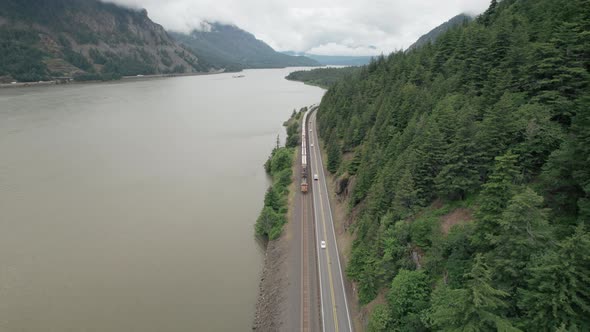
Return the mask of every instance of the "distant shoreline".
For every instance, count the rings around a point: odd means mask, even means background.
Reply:
[[[128,76],[124,76],[116,80],[98,80],[76,81],[75,80],[69,81],[52,80],[48,81],[28,82],[4,83],[0,83],[0,89],[12,88],[36,87],[40,86],[71,85],[95,83],[116,82],[138,80],[143,80],[161,78],[189,76],[197,76],[229,73],[222,69],[222,70],[206,72],[196,72],[184,73],[164,74],[142,75]]]

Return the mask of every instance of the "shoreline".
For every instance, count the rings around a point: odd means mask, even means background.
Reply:
[[[18,88],[35,87],[45,86],[68,85],[93,84],[98,83],[121,82],[137,81],[164,78],[192,76],[197,76],[212,75],[226,73],[234,73],[224,70],[218,70],[220,71],[202,72],[179,73],[171,74],[161,74],[128,76],[124,76],[119,79],[113,80],[96,80],[78,81],[70,80],[72,81],[54,80],[47,81],[27,82],[5,83],[0,83],[0,89]]]
[[[294,244],[294,233],[293,229],[295,204],[294,199],[295,194],[299,187],[298,176],[299,151],[296,147],[292,155],[291,166],[291,182],[287,187],[288,193],[285,198],[287,210],[285,214],[286,222],[283,226],[279,237],[267,241],[266,245],[262,272],[260,278],[252,330],[257,331],[270,331],[289,330],[291,305],[290,292],[290,286],[292,282],[290,260]],[[293,120],[291,116],[283,125]],[[296,120],[299,126],[300,121]]]
[[[259,331],[279,331],[284,323],[284,315],[285,311],[284,306],[287,301],[288,276],[286,262],[289,249],[286,237],[284,234],[279,238],[268,242],[266,247],[262,273],[260,279],[252,330]]]
[[[252,330],[259,331],[274,331],[283,330],[283,326],[288,320],[287,314],[288,310],[289,271],[288,260],[291,249],[291,227],[293,224],[293,218],[292,214],[293,208],[292,197],[296,188],[296,184],[293,180],[289,187],[287,219],[280,236],[273,240],[269,240],[266,245],[262,272],[260,278]],[[298,158],[293,158],[291,169],[296,169]],[[291,176],[295,177],[294,172]]]

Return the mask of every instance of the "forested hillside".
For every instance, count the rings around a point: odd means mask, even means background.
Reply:
[[[0,5],[0,82],[49,80],[55,77],[73,77],[77,79],[111,79],[129,75],[136,75],[178,73],[210,70],[211,66],[201,60],[191,51],[182,47],[171,38],[161,26],[151,21],[145,11],[137,11],[94,0],[1,0]]]
[[[441,24],[422,36],[414,43],[407,48],[410,50],[419,47],[428,43],[435,42],[438,37],[442,34],[450,29],[459,25],[465,24],[473,20],[473,18],[466,14],[460,14],[455,16],[449,20]]]
[[[199,30],[193,30],[190,34],[176,33],[172,33],[172,36],[197,53],[208,63],[220,68],[225,68],[229,70],[239,70],[247,68],[278,68],[292,66],[319,66],[318,62],[304,56],[293,56],[277,52],[263,41],[259,40],[253,35],[233,25],[229,25],[218,23],[203,23],[203,29]]]
[[[369,331],[590,331],[590,101],[589,84],[590,56],[590,0],[493,0],[488,10],[473,22],[448,30],[433,43],[407,52],[398,52],[372,62],[350,79],[340,81],[325,94],[318,113],[320,133],[328,154],[327,169],[337,176],[338,195],[349,203],[350,228],[355,238],[346,273],[354,282],[362,305],[375,301],[368,325]]]
[[[300,81],[309,84],[327,88],[334,85],[339,81],[351,77],[355,73],[361,70],[359,67],[342,67],[338,68],[320,68],[309,70],[294,71],[288,74],[285,78],[289,80]]]

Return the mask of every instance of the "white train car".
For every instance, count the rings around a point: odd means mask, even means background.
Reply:
[[[302,123],[301,138],[301,167],[302,171],[301,176],[301,191],[305,194],[308,190],[308,184],[307,180],[308,168],[307,142],[307,118],[309,111],[303,115]]]

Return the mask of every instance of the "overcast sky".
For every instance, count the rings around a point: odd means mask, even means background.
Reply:
[[[406,48],[420,36],[443,22],[460,13],[479,14],[487,8],[490,0],[106,0],[133,7],[147,9],[150,18],[170,30],[186,32],[200,26],[201,21],[217,21],[236,25],[263,40],[278,51],[293,51],[327,55],[366,55],[387,54],[393,51]]]

